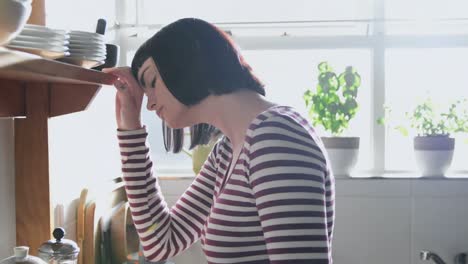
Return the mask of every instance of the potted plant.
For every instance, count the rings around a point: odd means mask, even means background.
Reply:
[[[358,104],[356,100],[359,88],[361,84],[361,77],[353,66],[347,66],[344,72],[338,75],[333,70],[327,62],[322,62],[318,64],[318,82],[315,93],[308,89],[304,94],[303,98],[311,120],[313,125],[322,127],[332,136],[321,138],[327,151],[335,176],[349,176],[354,168],[358,158],[359,148],[359,137],[344,137],[342,135],[348,127],[351,119],[356,115],[358,108]]]
[[[207,144],[199,145],[190,150],[183,148],[182,151],[189,156],[192,160],[192,169],[196,176],[199,173],[203,165],[216,144],[218,142],[222,135],[221,133],[216,133],[213,137]]]
[[[422,176],[427,177],[439,177],[444,176],[451,164],[455,147],[455,140],[451,135],[457,133],[468,133],[468,100],[464,99],[455,101],[449,105],[445,111],[440,111],[440,106],[436,105],[429,96],[425,100],[417,104],[411,112],[406,112],[405,114],[408,124],[391,125],[405,136],[410,134],[408,127],[414,131],[413,145],[416,164]],[[387,120],[391,118],[391,109],[387,105],[386,110],[386,119],[382,118],[377,121],[381,124],[388,123],[395,123]]]

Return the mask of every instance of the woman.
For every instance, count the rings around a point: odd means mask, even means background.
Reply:
[[[242,57],[229,36],[211,24],[201,20],[189,18],[179,20],[163,28],[140,47],[133,60],[131,68],[116,68],[106,70],[117,76],[116,112],[119,144],[121,148],[123,177],[132,214],[146,257],[152,261],[163,260],[179,254],[199,239],[209,263],[331,263],[331,246],[334,217],[334,180],[322,143],[307,120],[290,107],[278,105],[266,99],[263,86]],[[147,133],[141,122],[140,113],[143,94],[148,98],[147,108],[163,120],[163,132],[166,149],[175,152],[180,151],[183,139],[182,128],[191,127],[191,147],[206,143],[219,131],[224,135],[216,145],[191,185],[172,208],[168,208],[161,193],[157,178],[151,172],[152,166],[146,141]]]

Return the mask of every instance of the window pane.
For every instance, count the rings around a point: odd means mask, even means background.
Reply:
[[[359,161],[357,166],[357,170],[367,170],[371,168],[370,149],[370,111],[371,107],[370,92],[370,50],[353,49],[351,50],[248,50],[242,52],[246,60],[251,66],[260,79],[266,84],[267,98],[278,103],[293,106],[306,117],[308,116],[302,96],[305,91],[311,87],[314,92],[317,81],[317,64],[322,61],[328,61],[338,73],[342,71],[350,64],[355,67],[361,76],[362,82],[359,92],[358,99],[360,110],[350,124],[349,135],[361,137],[361,148]],[[191,167],[191,160],[184,154],[167,154],[164,149],[160,122],[154,114],[144,110],[143,121],[147,125],[150,135],[151,153],[154,158],[157,170],[161,173],[174,170],[190,171]],[[128,56],[129,63],[133,57],[133,51]],[[324,131],[317,127],[320,134],[325,135]]]
[[[86,111],[50,118],[48,123],[49,139],[49,163],[50,183],[53,201],[62,203],[76,199],[76,195],[81,188],[107,188],[112,180],[122,175],[120,153],[116,133],[115,108],[115,87],[104,86],[98,93]]]
[[[151,149],[151,154],[154,164],[155,171],[160,175],[175,174],[179,176],[183,174],[192,174],[192,163],[190,157],[186,154],[182,152],[177,154],[171,153],[167,153],[164,146],[161,121],[154,112],[143,110],[142,117],[143,122],[146,126],[149,134],[148,139]],[[143,103],[146,109],[146,97]],[[188,149],[186,140],[185,148]]]
[[[46,18],[47,26],[54,28],[76,30],[82,30],[95,32],[98,19],[102,18],[106,19],[108,25],[112,25],[115,21],[115,1],[111,0],[99,0],[101,1],[87,0],[76,1],[70,0],[45,0],[46,6],[47,16]]]
[[[386,34],[391,35],[426,35],[449,34],[455,35],[464,34],[468,34],[468,20],[462,21],[456,20],[458,21],[436,21],[432,22],[426,21],[402,22],[388,22],[386,25]]]
[[[328,61],[335,71],[340,73],[344,70],[346,66],[351,65],[356,68],[362,79],[362,83],[358,95],[358,101],[360,108],[355,118],[350,123],[349,135],[357,136],[361,137],[361,148],[359,161],[357,167],[358,170],[366,170],[371,168],[370,149],[370,109],[371,105],[370,94],[370,51],[357,49],[323,50],[315,49],[313,50],[259,50],[243,51],[243,55],[259,77],[265,83],[266,87],[267,97],[271,100],[278,103],[293,106],[306,117],[308,116],[302,96],[307,89],[314,91],[317,84],[317,77],[318,73],[317,64],[323,61]],[[323,129],[316,127],[321,135],[325,135]]]
[[[410,0],[412,1],[404,0],[393,0],[389,1],[385,1],[385,15],[387,19],[405,19],[428,20],[443,19],[468,18],[467,14],[468,4],[467,0]]]
[[[453,48],[449,49],[389,49],[386,53],[386,101],[392,108],[397,123],[405,122],[404,112],[413,110],[416,101],[425,98],[428,93],[436,103],[442,104],[468,96],[463,80],[468,68],[468,48]],[[404,137],[394,129],[388,129],[386,147],[386,159],[387,169],[415,169],[413,150],[412,135]],[[463,144],[463,140],[457,138],[452,169],[468,169],[464,160],[468,154],[468,144]]]
[[[188,0],[159,1],[153,0],[141,0],[140,5],[140,23],[159,24],[165,24],[184,17],[198,17],[214,23],[222,22],[279,21],[318,20],[329,20],[360,19],[369,18],[372,10],[372,0],[337,0],[333,1],[301,0],[278,1],[262,0],[253,1],[249,0],[226,1],[206,0],[200,0],[196,1]]]
[[[386,33],[391,35],[396,34],[412,34],[423,35],[446,34],[464,34],[468,33],[468,14],[466,11],[468,8],[468,2],[465,0],[413,0],[409,1],[405,0],[393,0],[391,1],[385,1],[386,14],[386,19],[395,19],[412,20],[410,21],[394,21],[386,23]]]

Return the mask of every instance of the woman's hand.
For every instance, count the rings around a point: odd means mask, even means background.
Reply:
[[[103,69],[103,72],[109,73],[115,75],[117,78],[113,85],[117,88],[116,101],[116,117],[117,125],[119,130],[134,130],[142,128],[141,119],[141,109],[143,97],[143,91],[133,76],[129,67],[119,67],[117,68],[109,68]]]

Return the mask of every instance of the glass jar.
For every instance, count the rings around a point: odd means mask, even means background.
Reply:
[[[48,241],[42,244],[39,250],[39,257],[43,260],[50,264],[77,264],[78,259],[78,255],[80,251],[79,247],[77,245],[74,241],[62,238],[65,236],[65,230],[62,228],[56,228],[53,232],[54,239]]]

